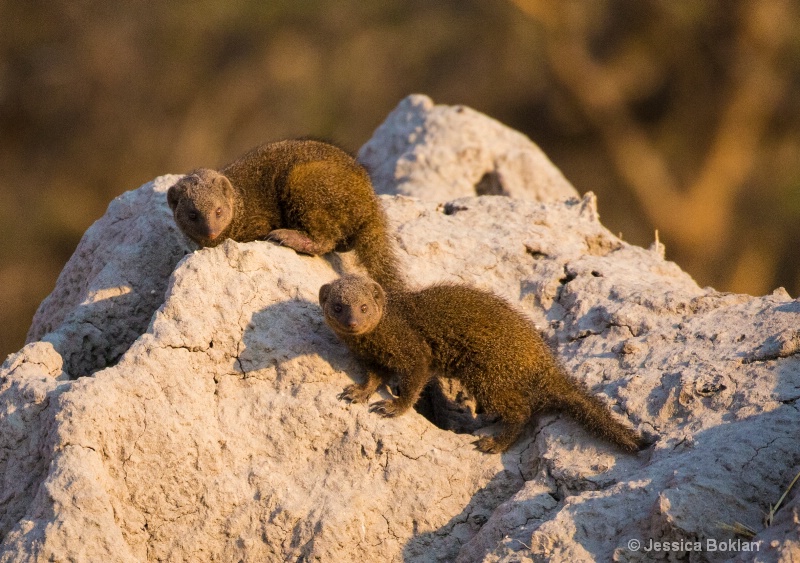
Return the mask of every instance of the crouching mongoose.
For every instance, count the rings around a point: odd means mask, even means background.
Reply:
[[[514,443],[534,414],[547,410],[564,410],[595,434],[630,452],[640,450],[646,444],[638,434],[617,420],[600,400],[588,393],[580,383],[567,375],[530,321],[497,295],[462,285],[442,284],[415,291],[386,291],[377,283],[363,276],[347,275],[321,287],[319,297],[326,322],[354,353],[368,364],[368,377],[364,383],[349,385],[339,397],[352,402],[365,402],[393,373],[399,375],[400,383],[397,398],[375,402],[369,410],[387,417],[400,415],[412,407],[434,372],[459,379],[486,411],[501,416],[501,430],[497,435],[480,437],[475,443],[479,450],[489,453],[503,452]]]
[[[299,253],[318,255],[334,251],[353,250],[370,276],[388,287],[402,286],[395,251],[387,231],[387,218],[375,193],[366,170],[344,151],[330,144],[308,140],[288,140],[261,145],[218,171],[202,168],[189,173],[168,190],[167,199],[177,224],[188,237],[203,247],[215,246],[228,238],[241,242],[265,239],[290,247]]]

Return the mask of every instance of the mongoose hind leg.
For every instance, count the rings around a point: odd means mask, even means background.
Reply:
[[[370,370],[367,373],[367,380],[360,384],[352,384],[346,387],[337,397],[338,399],[353,403],[365,403],[371,397],[382,383],[382,379],[374,372]]]
[[[369,408],[369,411],[377,414],[385,418],[390,418],[402,415],[404,413],[411,407],[398,399],[392,399],[390,400],[382,400],[372,404]]]
[[[333,251],[337,244],[345,240],[366,220],[362,212],[365,200],[371,203],[374,197],[368,177],[363,171],[342,161],[325,159],[295,164],[287,174],[281,197],[285,204],[282,210],[283,227],[269,232],[267,239],[293,249],[300,254],[321,255]]]
[[[473,442],[477,449],[485,453],[501,453],[507,450],[519,437],[525,428],[526,422],[516,423],[508,423],[504,421],[500,432],[493,436],[484,436]]]
[[[301,231],[292,229],[274,229],[268,235],[266,240],[291,248],[297,252],[302,254],[315,255],[321,255],[332,251],[336,243],[329,241],[315,241],[307,234]]]

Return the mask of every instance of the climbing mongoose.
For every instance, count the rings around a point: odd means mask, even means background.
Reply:
[[[326,322],[354,353],[369,365],[368,376],[364,383],[349,385],[339,397],[352,402],[365,402],[394,372],[400,379],[398,398],[375,402],[369,410],[386,417],[398,416],[413,406],[434,372],[460,380],[486,411],[501,416],[502,429],[497,435],[480,437],[475,443],[479,450],[489,453],[503,452],[516,441],[533,415],[546,410],[563,410],[597,435],[630,452],[640,450],[645,444],[639,435],[615,419],[606,406],[565,373],[531,322],[499,296],[462,285],[440,284],[417,291],[385,291],[378,283],[362,276],[348,275],[320,287],[319,298]]]
[[[374,191],[366,170],[344,151],[330,144],[308,140],[288,140],[261,145],[220,170],[199,169],[189,173],[168,190],[167,199],[179,228],[191,239],[201,246],[215,246],[228,238],[242,242],[265,239],[290,247],[299,253],[318,255],[334,251],[353,250],[371,277],[392,288],[402,286],[395,251],[387,232],[387,218]]]

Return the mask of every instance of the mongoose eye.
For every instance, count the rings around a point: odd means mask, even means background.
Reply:
[[[192,211],[188,213],[188,218],[193,221],[196,221],[198,217],[198,216],[197,212],[193,211]]]
[[[333,308],[336,313],[340,313],[342,310],[342,306],[339,304],[335,304]]]
[[[366,304],[362,304],[360,309],[362,313],[367,313],[368,308]]]
[[[216,217],[220,217],[222,214],[222,208],[220,207],[218,207],[215,212],[216,216]]]

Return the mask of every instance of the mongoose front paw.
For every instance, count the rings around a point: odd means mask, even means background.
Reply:
[[[375,403],[370,406],[369,411],[377,414],[383,417],[395,417],[404,413],[408,408],[399,405],[397,400],[383,400]]]
[[[299,253],[313,255],[317,254],[317,249],[315,243],[307,236],[297,230],[289,229],[274,229],[267,235],[266,240],[292,249]]]
[[[337,395],[337,398],[351,403],[361,403],[366,402],[372,394],[369,390],[365,389],[359,384],[351,384],[343,389],[341,393]]]
[[[500,445],[494,436],[484,436],[473,442],[475,446],[479,451],[490,454],[501,453],[506,449],[501,443]]]

